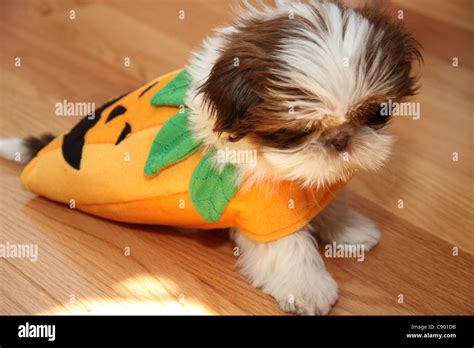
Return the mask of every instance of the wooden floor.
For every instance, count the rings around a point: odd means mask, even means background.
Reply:
[[[340,299],[331,314],[474,314],[473,287],[473,105],[473,2],[469,0],[412,0],[395,2],[392,13],[403,8],[405,22],[424,47],[421,94],[414,99],[421,104],[421,119],[396,118],[392,130],[399,138],[392,161],[381,173],[359,175],[349,184],[351,205],[378,223],[383,233],[382,242],[361,262],[351,259],[327,259],[327,266],[340,285]],[[1,258],[0,314],[90,313],[98,314],[282,314],[274,300],[248,285],[234,267],[235,258],[226,231],[208,231],[198,235],[178,234],[173,228],[119,224],[89,216],[25,192],[20,185],[21,165],[0,160],[0,232],[0,243],[39,244],[38,262],[12,258]],[[223,0],[153,1],[140,0],[70,1],[0,0],[1,76],[1,118],[0,137],[38,134],[48,131],[58,134],[70,128],[79,119],[54,116],[54,104],[59,101],[92,101],[98,104],[184,64],[191,50],[197,48],[201,38],[217,25],[229,23],[231,3]],[[21,67],[15,67],[15,57],[21,57]],[[131,67],[123,65],[125,57],[130,57]],[[76,19],[69,20],[70,10],[75,10]],[[178,19],[179,10],[184,10],[185,20]],[[453,57],[458,57],[459,67],[453,67]],[[453,256],[453,248],[458,248],[459,256]],[[458,153],[458,161],[453,161],[453,153]],[[130,247],[130,256],[123,254]]]

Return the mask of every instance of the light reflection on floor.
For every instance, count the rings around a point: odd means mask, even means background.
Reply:
[[[147,275],[142,275],[137,277],[131,278],[114,285],[114,297],[106,297],[102,298],[86,297],[82,298],[71,293],[70,301],[36,314],[77,315],[209,315],[216,314],[198,302],[189,298],[185,293],[180,293],[176,284],[165,279],[158,280],[154,277]],[[123,292],[123,297],[115,294]]]

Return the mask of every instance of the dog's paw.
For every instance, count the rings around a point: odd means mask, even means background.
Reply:
[[[364,245],[365,251],[369,251],[371,249],[379,242],[381,237],[381,233],[378,228],[371,220],[360,214],[354,211],[351,211],[351,217],[347,224],[343,228],[340,234],[338,234],[336,239],[336,243],[341,244],[360,245]]]
[[[313,274],[309,275],[299,284],[287,284],[284,289],[278,290],[273,294],[280,306],[285,312],[302,315],[327,315],[338,299],[338,287],[336,282],[327,271],[321,270]]]
[[[378,244],[381,237],[381,233],[375,224],[371,220],[351,209],[350,209],[344,217],[344,218],[329,226],[323,226],[318,237],[324,242],[329,244],[335,242],[341,245],[364,245],[364,250],[368,251]]]

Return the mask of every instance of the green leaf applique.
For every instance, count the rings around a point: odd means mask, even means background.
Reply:
[[[191,80],[190,76],[185,69],[183,70],[175,76],[169,83],[162,88],[153,96],[151,100],[151,104],[155,106],[176,106],[185,105],[186,93],[189,87]]]
[[[237,192],[239,187],[236,182],[236,170],[235,166],[229,163],[225,165],[222,171],[217,170],[211,161],[216,151],[212,150],[207,153],[198,164],[192,175],[190,185],[190,196],[194,207],[205,220],[209,222],[215,222],[219,220],[229,202]]]
[[[156,136],[153,142],[146,162],[144,171],[146,176],[151,176],[157,173],[164,168],[189,156],[199,149],[201,143],[192,138],[188,126],[188,116],[191,110],[187,109],[183,112],[179,112],[172,116],[162,127]]]

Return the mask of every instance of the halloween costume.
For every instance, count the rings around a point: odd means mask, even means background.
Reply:
[[[73,200],[78,209],[96,215],[114,220],[135,223],[169,225],[206,229],[213,228],[238,227],[252,239],[263,242],[274,240],[297,231],[315,217],[344,184],[337,184],[329,190],[303,189],[295,182],[282,181],[277,184],[270,181],[263,181],[245,190],[239,188],[235,183],[236,167],[227,163],[222,171],[215,169],[210,160],[215,151],[205,148],[191,136],[187,126],[188,109],[184,107],[186,91],[189,85],[189,76],[185,69],[162,76],[149,84],[123,96],[109,101],[79,122],[71,131],[58,137],[43,149],[38,154],[25,168],[21,178],[23,184],[28,190],[56,201],[69,204]]]

